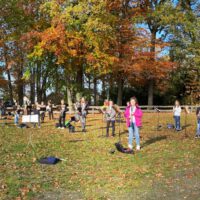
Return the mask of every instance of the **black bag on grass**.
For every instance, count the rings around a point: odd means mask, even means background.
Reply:
[[[133,154],[133,150],[129,150],[129,149],[123,147],[123,145],[119,142],[117,143],[115,143],[116,149],[120,152],[122,153]]]
[[[70,133],[74,133],[75,131],[75,127],[74,126],[70,124],[68,128]]]
[[[53,157],[44,157],[42,158],[41,158],[37,161],[41,164],[43,164],[54,165],[61,161],[59,158]]]
[[[19,128],[29,128],[26,124],[22,123],[17,126]]]

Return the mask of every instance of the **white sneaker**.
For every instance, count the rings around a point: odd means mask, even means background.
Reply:
[[[140,146],[138,144],[136,147],[137,152],[138,151],[140,150]]]

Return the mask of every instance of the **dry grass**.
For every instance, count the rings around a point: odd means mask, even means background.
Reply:
[[[200,160],[200,140],[194,140],[196,125],[195,115],[191,114],[187,116],[186,125],[184,115],[182,118],[182,126],[188,125],[180,133],[166,128],[166,124],[173,122],[172,115],[165,113],[159,115],[155,114],[145,114],[143,120],[143,127],[141,130],[141,136],[142,150],[133,155],[122,154],[118,152],[110,155],[109,151],[114,148],[114,143],[118,141],[118,137],[112,138],[102,138],[102,123],[100,115],[89,115],[87,123],[87,134],[80,133],[81,128],[80,124],[76,124],[77,133],[73,134],[69,134],[67,130],[59,130],[54,127],[55,122],[49,122],[44,123],[41,129],[17,129],[13,125],[5,126],[2,125],[0,131],[0,148],[1,152],[0,173],[0,199],[60,199],[64,200],[73,199],[184,199],[198,199],[200,192],[195,188],[199,188],[200,178],[198,173]],[[35,158],[43,156],[56,156],[67,160],[52,166],[40,165]],[[122,135],[121,139],[123,144],[127,145],[127,133],[125,124],[121,124],[121,129]],[[158,116],[162,128],[157,131],[157,124]],[[117,127],[117,134],[120,128]]]

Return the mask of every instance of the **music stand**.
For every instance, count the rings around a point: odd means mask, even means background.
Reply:
[[[118,113],[118,117],[119,129],[119,133],[118,134],[119,138],[119,142],[121,142],[121,113]]]
[[[185,132],[185,137],[188,137],[187,132],[187,116],[190,112],[188,106],[186,106],[184,107],[185,113],[185,129],[184,134]]]
[[[26,124],[29,123],[38,123],[39,121],[39,115],[23,115],[22,118],[22,123]],[[30,144],[34,150],[34,147],[32,141],[32,131],[29,131],[29,134],[27,148]],[[23,133],[23,129],[22,127],[22,131]]]
[[[162,126],[160,124],[160,113],[161,111],[156,107],[154,107],[155,112],[156,110],[157,116],[157,125],[156,130],[159,131]]]
[[[101,129],[101,135],[97,136],[99,137],[103,137],[101,138],[105,137],[107,136],[104,136],[103,132],[104,132],[103,128],[104,130],[104,117],[105,113],[100,109],[99,110],[100,114],[102,114],[102,118]]]

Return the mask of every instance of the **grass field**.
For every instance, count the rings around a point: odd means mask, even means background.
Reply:
[[[165,124],[173,122],[172,115],[168,113],[161,113],[159,118],[162,129],[156,130],[158,115],[145,113],[143,120],[143,126],[140,132],[142,150],[133,155],[123,154],[119,152],[112,154],[108,153],[111,149],[115,149],[114,143],[118,141],[118,137],[112,138],[102,138],[102,123],[100,115],[89,115],[87,122],[87,134],[80,133],[81,128],[79,123],[76,124],[77,133],[71,134],[66,130],[59,130],[54,127],[56,121],[48,121],[43,124],[41,129],[33,128],[23,129],[19,129],[12,125],[5,125],[1,124],[0,131],[0,199],[29,199],[44,200],[48,199],[53,200],[57,199],[62,200],[66,200],[73,199],[77,200],[84,199],[143,199],[147,200],[162,199],[188,199],[192,200],[200,199],[200,139],[194,139],[196,124],[196,119],[194,114],[187,115],[186,124],[184,114],[182,117],[182,125],[186,128],[179,132],[167,129]],[[41,165],[35,159],[44,156],[56,156],[65,160],[54,166]],[[123,145],[127,146],[127,131],[124,123],[121,127],[122,136],[121,139]],[[120,128],[117,127],[117,134]],[[105,136],[105,129],[103,133]]]

